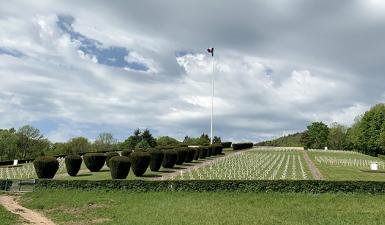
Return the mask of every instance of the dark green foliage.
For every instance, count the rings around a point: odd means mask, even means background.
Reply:
[[[71,176],[76,176],[79,171],[81,167],[82,162],[82,158],[78,155],[67,155],[65,158],[65,162],[67,173]]]
[[[313,122],[311,125],[307,126],[307,130],[305,132],[302,136],[301,142],[304,144],[304,147],[314,149],[322,149],[326,146],[327,146],[328,141],[329,129],[327,125],[322,122]]]
[[[122,156],[112,156],[114,157],[110,158],[109,165],[110,163],[110,170],[112,179],[126,179],[126,178],[128,175],[130,169],[131,163],[128,157]]]
[[[13,182],[11,181],[13,180],[8,180],[9,179],[5,180],[0,180],[0,191],[4,190],[5,191],[9,191],[9,190],[11,187]]]
[[[123,150],[121,153],[122,156],[130,157],[128,156],[134,151],[130,150]]]
[[[214,144],[210,146],[212,150],[212,154],[215,155],[223,154],[222,153],[223,148],[222,144]]]
[[[206,157],[208,157],[212,156],[212,149],[209,145],[207,148],[207,153]]]
[[[173,168],[176,163],[178,155],[178,153],[174,150],[165,150],[163,151],[164,155],[163,161],[162,163],[162,167],[167,168]]]
[[[130,149],[135,149],[135,148],[138,144],[140,142],[143,140],[147,142],[147,144],[151,147],[155,147],[156,145],[156,141],[153,137],[149,130],[147,129],[144,130],[142,134],[139,129],[136,129],[133,134],[134,135],[129,136],[121,145],[121,148]]]
[[[253,147],[253,143],[234,143],[232,144],[233,150],[239,150],[248,149]]]
[[[174,138],[167,136],[161,136],[156,139],[157,146],[168,146],[172,145],[176,146],[180,144],[180,142]]]
[[[77,180],[37,180],[37,187],[44,188],[84,189],[118,189],[133,192],[164,191],[193,191],[202,192],[207,191],[211,192],[224,191],[247,192],[266,192],[289,193],[299,192],[306,193],[368,193],[372,194],[385,193],[385,182],[367,181],[332,181],[310,180],[198,180],[180,181],[176,180],[170,181],[154,181],[132,180],[103,180],[99,181]]]
[[[151,172],[152,171],[158,171],[160,168],[162,164],[164,156],[164,154],[161,150],[157,149],[151,149],[149,152],[151,156],[150,165]]]
[[[44,157],[40,157],[33,161],[33,164],[38,178],[45,178],[52,179],[55,175],[59,167],[59,163],[57,159],[53,157],[47,156],[42,156]]]
[[[260,142],[255,145],[259,146],[267,146],[286,147],[303,147],[303,143],[301,141],[303,133],[304,132],[299,132],[301,133],[296,133],[283,136],[276,139]],[[224,148],[226,148],[225,145]]]
[[[107,152],[106,155],[106,164],[109,168],[110,167],[109,162],[110,159],[115,156],[120,156],[118,152]]]
[[[91,172],[97,172],[101,170],[105,163],[106,159],[106,155],[103,153],[86,153],[83,158],[86,166]]]
[[[208,149],[208,147],[206,146],[202,146],[204,147],[200,147],[199,156],[200,159],[203,159],[207,157]]]
[[[143,139],[144,140],[142,140],[135,146],[135,150],[143,149],[147,149],[151,147],[147,141]]]
[[[181,165],[185,162],[187,154],[188,154],[188,149],[186,148],[179,148],[175,150],[177,151],[177,156],[176,165]]]
[[[141,134],[142,140],[146,141],[150,147],[155,147],[157,143],[156,144],[156,140],[152,135],[148,129],[145,129],[142,134],[142,136]]]
[[[221,145],[222,143],[223,148],[231,148],[232,142],[222,142]]]
[[[204,145],[209,145],[210,141],[210,139],[207,134],[203,134],[198,138],[194,138],[186,136],[183,142],[184,144],[189,145],[193,145],[197,146]]]
[[[198,148],[193,148],[196,150],[194,156],[193,160],[198,160],[199,158],[200,153],[201,149],[200,147],[196,147]]]
[[[149,153],[147,152],[141,151],[139,152],[134,152],[130,154],[129,158],[131,163],[131,167],[133,172],[135,175],[136,176],[142,176],[146,171],[150,163],[151,157]]]
[[[211,143],[216,144],[221,144],[221,138],[216,136],[213,137],[213,142]]]
[[[189,163],[193,161],[196,154],[196,150],[197,152],[196,148],[188,148],[188,152],[185,160],[186,163]]]

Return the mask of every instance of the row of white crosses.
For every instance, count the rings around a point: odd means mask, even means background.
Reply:
[[[175,177],[171,177],[171,179],[191,180],[196,179],[218,179],[223,180],[240,179],[244,180],[267,179],[309,179],[304,167],[301,156],[294,153],[260,152],[257,151],[245,152],[237,155],[233,155],[226,158],[223,158],[209,165],[196,169],[187,169],[179,172],[179,174]],[[288,174],[289,170],[290,165],[290,175]]]
[[[325,153],[325,152],[329,153],[348,154],[363,155],[362,153],[351,151],[334,150],[324,150],[314,149],[310,149],[307,151],[314,152],[320,152]]]
[[[330,165],[340,166],[353,167],[365,168],[369,168],[371,163],[377,163],[379,169],[385,169],[385,163],[381,161],[377,161],[365,159],[344,158],[339,158],[327,156],[316,156],[315,159],[318,163]]]

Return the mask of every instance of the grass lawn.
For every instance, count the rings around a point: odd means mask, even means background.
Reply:
[[[357,159],[362,160],[383,161],[381,159],[358,153],[352,152],[354,153],[344,152],[335,152],[313,151],[308,152],[310,158],[311,158],[317,167],[327,180],[352,180],[375,181],[385,181],[385,173],[378,173],[366,172],[360,171],[364,169],[369,169],[369,167],[358,166],[340,165],[332,165],[325,163],[321,163],[316,160],[316,156],[317,157],[323,156],[338,160],[339,159]]]
[[[42,212],[59,224],[85,224],[144,225],[148,224],[155,225],[217,225],[221,224],[242,225],[246,224],[273,225],[288,224],[286,225],[307,224],[338,225],[349,224],[371,225],[385,224],[385,195],[349,194],[343,194],[257,193],[213,192],[160,192],[132,193],[120,191],[107,191],[53,190],[46,190],[42,189],[23,195],[21,203],[25,206]]]

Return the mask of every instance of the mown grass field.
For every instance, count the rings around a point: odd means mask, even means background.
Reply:
[[[215,192],[160,192],[132,193],[121,191],[101,191],[59,190],[46,190],[42,189],[23,195],[21,200],[22,204],[27,207],[42,212],[59,224],[83,225],[87,224],[142,225],[150,224],[155,225],[201,225],[240,224],[276,225],[285,224],[289,225],[304,224],[340,225],[347,224],[385,224],[385,195],[349,194],[325,194],[257,193]]]
[[[380,170],[384,171],[384,162],[382,159],[354,152],[334,151],[308,151],[309,156],[323,175],[327,180],[347,180],[380,181],[385,181],[385,173],[381,173],[365,172],[362,170],[369,170],[370,168],[368,163],[372,161],[380,163]]]

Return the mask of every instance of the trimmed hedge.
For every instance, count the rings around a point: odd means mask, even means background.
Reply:
[[[82,160],[81,156],[77,155],[67,155],[65,158],[65,164],[67,172],[70,176],[76,176],[80,169],[81,168]]]
[[[151,157],[149,153],[147,152],[141,151],[139,152],[134,152],[130,154],[129,158],[131,163],[131,167],[133,172],[135,175],[136,176],[142,176],[146,171],[150,163]]]
[[[207,156],[208,151],[208,147],[206,146],[202,146],[204,147],[200,147],[199,158],[202,159],[206,158]]]
[[[222,143],[223,148],[231,148],[232,142],[222,142],[221,145]]]
[[[110,171],[112,179],[126,179],[128,175],[130,169],[131,163],[128,157],[122,156],[113,156],[115,157],[111,157],[109,162],[110,164]]]
[[[59,164],[58,160],[54,157],[48,156],[43,156],[34,160],[33,163],[38,178],[43,178],[52,179],[55,175],[57,171],[59,168]]]
[[[214,144],[210,146],[212,150],[212,154],[215,155],[223,154],[222,153],[223,148],[221,144]]]
[[[189,163],[193,161],[196,154],[196,151],[198,151],[194,148],[188,148],[188,152],[185,160],[186,163]]]
[[[164,155],[163,161],[162,163],[162,167],[165,168],[173,168],[176,163],[177,157],[178,155],[176,151],[174,150],[165,150],[163,151]]]
[[[253,147],[253,143],[233,143],[232,146],[233,150],[241,150],[251,148]]]
[[[0,190],[8,191],[12,185],[13,181],[11,180],[0,180]]]
[[[188,154],[188,149],[184,147],[182,148],[180,148],[176,149],[177,155],[176,165],[182,165],[185,161]]]
[[[164,154],[161,150],[157,149],[151,149],[149,152],[151,157],[150,162],[150,170],[153,171],[158,171],[160,168],[162,164],[164,156]]]
[[[207,153],[206,157],[211,157],[213,155],[212,152],[212,148],[209,146],[207,146]]]
[[[121,152],[121,156],[124,156],[129,157],[130,154],[134,152],[131,150],[124,150]]]
[[[107,152],[106,155],[106,163],[107,167],[109,167],[110,169],[109,161],[112,157],[119,156],[120,156],[118,152]]]
[[[193,149],[195,149],[195,154],[193,160],[198,160],[199,158],[200,153],[201,149],[202,148],[198,147]]]
[[[131,180],[102,180],[98,181],[80,180],[37,180],[36,186],[42,188],[96,189],[118,189],[133,192],[162,191],[192,191],[203,192],[208,191],[212,192],[221,191],[252,192],[281,192],[285,193],[290,192],[317,193],[369,193],[373,194],[378,193],[385,193],[385,182],[371,181],[331,181],[309,180],[221,180],[200,180],[182,181],[178,180],[168,181],[153,181]]]
[[[101,170],[105,163],[106,159],[106,155],[103,153],[88,153],[83,156],[83,157],[86,167],[92,172],[97,172]]]

